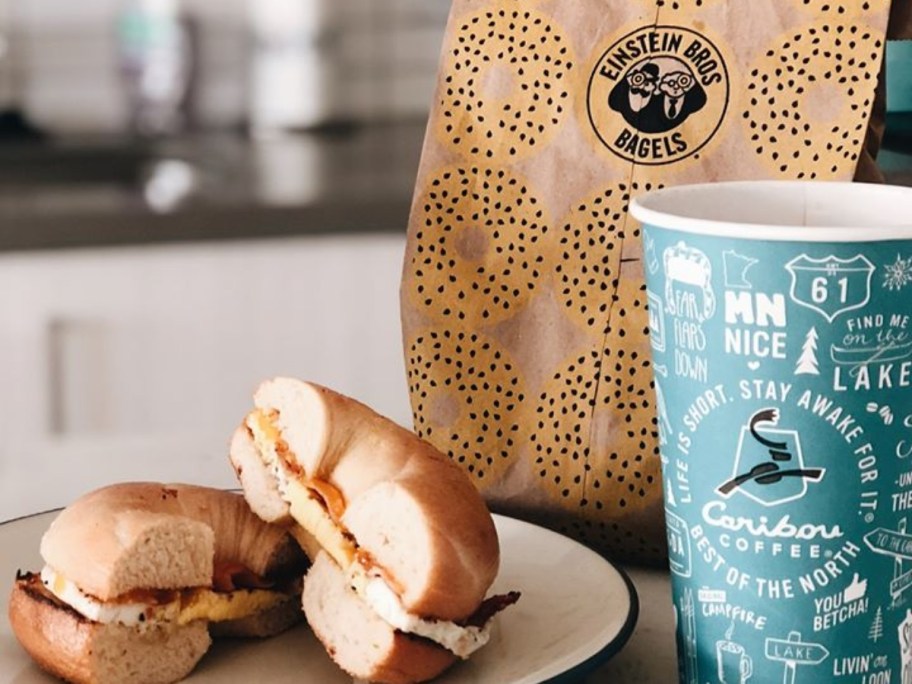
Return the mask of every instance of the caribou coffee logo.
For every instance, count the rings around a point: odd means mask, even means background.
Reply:
[[[800,437],[796,430],[779,427],[780,414],[778,408],[767,408],[755,412],[742,428],[736,453],[732,476],[715,490],[726,499],[739,492],[765,506],[775,506],[805,497],[809,482],[820,482],[827,470],[817,467],[805,467]]]
[[[713,137],[723,120],[729,97],[729,78],[723,58],[711,41],[690,29],[669,26],[643,27],[617,41],[598,60],[590,80],[588,95],[588,110],[591,123],[600,140],[618,156],[642,164],[655,165],[672,163],[695,154]]]

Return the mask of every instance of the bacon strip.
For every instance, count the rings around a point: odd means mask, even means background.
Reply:
[[[489,597],[483,601],[479,608],[461,625],[468,627],[482,627],[495,615],[499,612],[514,604],[519,600],[521,593],[516,591],[512,591],[507,593]]]
[[[322,502],[333,521],[337,524],[341,525],[341,521],[346,509],[346,503],[344,497],[338,488],[326,481],[315,479],[305,479],[304,484],[316,494]]]
[[[215,591],[225,593],[234,591],[238,589],[266,589],[274,587],[274,583],[267,580],[240,563],[218,563],[214,569],[212,585]]]

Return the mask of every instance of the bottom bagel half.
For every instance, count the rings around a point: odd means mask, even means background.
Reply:
[[[336,663],[344,670],[356,679],[387,684],[409,684],[426,681],[440,674],[458,659],[454,654],[430,640],[401,632],[382,619],[358,595],[348,582],[345,573],[325,552],[320,552],[306,576],[303,597],[304,613],[311,628]]]

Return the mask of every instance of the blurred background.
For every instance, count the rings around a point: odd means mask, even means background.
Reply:
[[[357,396],[405,425],[410,422],[398,313],[398,288],[408,212],[447,13],[447,0],[28,0],[0,0],[0,385],[0,520],[62,504],[89,487],[117,479],[164,478],[230,486],[234,478],[226,462],[226,440],[247,411],[257,381],[278,373],[311,378]]]
[[[59,0],[3,0],[0,4],[0,34],[3,38],[2,92],[5,106],[20,104],[38,125],[60,133],[124,133],[131,126],[151,132],[173,133],[188,128],[236,128],[249,125],[259,132],[278,128],[307,127],[329,122],[394,120],[419,116],[427,109],[449,2],[438,0],[180,0],[86,0],[77,4]]]
[[[0,0],[0,387],[0,520],[61,505],[88,488],[115,480],[149,478],[232,486],[233,476],[225,461],[227,439],[250,406],[250,394],[260,379],[282,373],[310,378],[354,395],[405,425],[410,423],[398,312],[398,289],[408,212],[449,2],[440,0]],[[893,109],[884,164],[898,183],[911,179],[903,131],[912,109],[911,51],[892,45]]]

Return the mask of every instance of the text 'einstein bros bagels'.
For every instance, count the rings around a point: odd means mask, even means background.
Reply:
[[[255,394],[255,408],[235,434],[230,457],[252,509],[270,522],[290,524],[307,551],[316,564],[304,583],[313,590],[305,593],[304,606],[309,623],[338,663],[353,675],[374,681],[419,681],[434,676],[459,657],[465,658],[488,641],[488,615],[517,599],[518,594],[484,600],[499,568],[499,547],[493,521],[480,496],[463,472],[427,443],[357,401],[316,385],[284,377],[264,383]],[[382,636],[384,645],[378,653],[370,650]],[[328,608],[327,591],[339,597]],[[425,655],[414,653],[416,643]]]
[[[46,564],[40,573],[19,574],[10,597],[9,619],[18,640],[40,666],[65,680],[81,683],[169,683],[187,676],[211,644],[210,632],[233,636],[268,636],[284,630],[301,619],[298,598],[306,558],[285,530],[262,523],[249,509],[240,495],[202,487],[132,482],[103,488],[82,497],[59,514],[41,540],[41,553]]]
[[[588,111],[593,130],[606,147],[623,159],[645,165],[662,165],[676,162],[695,154],[715,135],[724,118],[729,101],[729,77],[724,59],[718,49],[706,36],[684,27],[649,25],[638,29],[620,39],[605,51],[592,74],[588,91]]]

